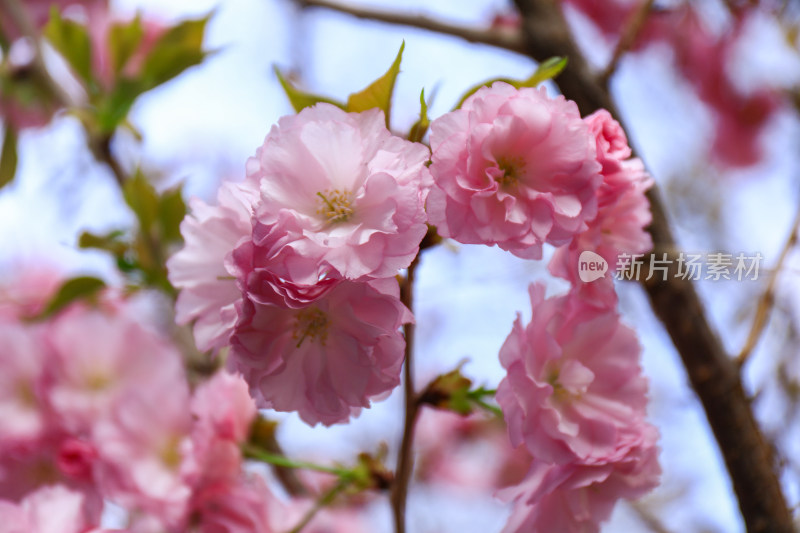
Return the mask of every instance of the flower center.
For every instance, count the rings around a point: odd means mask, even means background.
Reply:
[[[321,345],[325,345],[327,338],[327,333],[328,319],[326,313],[315,307],[300,310],[297,316],[293,338],[298,340],[296,347],[299,348],[307,337],[312,341],[318,339]]]
[[[317,214],[322,215],[326,221],[333,223],[345,222],[351,218],[354,213],[351,203],[349,192],[335,189],[322,192],[317,192],[317,196],[321,199],[320,207],[317,210]]]
[[[517,185],[525,167],[525,163],[521,158],[513,157],[507,158],[501,157],[497,159],[497,165],[502,174],[495,178],[498,183],[503,187],[508,187]]]

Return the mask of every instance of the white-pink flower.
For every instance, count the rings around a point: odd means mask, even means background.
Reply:
[[[565,245],[576,234],[586,229],[586,222],[595,216],[597,207],[595,192],[601,181],[594,140],[580,117],[576,104],[561,97],[549,98],[544,89],[525,88],[518,90],[508,84],[497,82],[490,88],[484,87],[467,99],[462,107],[435,120],[431,125],[432,171],[435,183],[428,196],[427,209],[430,223],[436,226],[440,234],[463,243],[496,245],[523,258],[540,259],[542,243]]]
[[[558,463],[607,461],[620,451],[620,440],[626,433],[637,432],[644,423],[647,384],[639,365],[640,348],[634,331],[622,324],[618,315],[613,309],[598,309],[590,305],[574,292],[548,299],[544,298],[545,287],[541,284],[531,285],[532,320],[526,327],[518,317],[509,336],[500,350],[500,361],[508,373],[499,385],[496,397],[505,415],[513,445],[525,444],[533,456],[543,461]]]
[[[622,498],[631,500],[639,498],[657,486],[661,471],[658,463],[657,432],[652,426],[644,425],[641,433],[629,435],[623,447],[625,452],[611,461],[589,465],[571,463],[562,465],[554,465],[535,459],[524,481],[518,486],[500,491],[501,498],[514,501],[512,513],[502,533],[597,533],[601,523],[609,518],[617,501]]]
[[[329,271],[330,276],[356,280],[387,277],[408,266],[416,255],[427,228],[424,208],[425,192],[430,183],[430,175],[425,165],[430,155],[425,145],[409,142],[392,135],[386,128],[383,111],[374,109],[360,113],[347,113],[333,105],[320,103],[295,115],[281,118],[247,165],[248,178],[260,182],[261,198],[255,212],[253,235],[256,255],[276,256],[271,270],[278,276],[292,282],[304,284],[317,283],[322,271]],[[273,244],[277,238],[283,239],[282,250],[259,250],[263,240]]]
[[[310,305],[297,309],[245,301],[243,316],[232,339],[233,350],[228,362],[244,375],[260,407],[267,407],[282,411],[297,411],[302,419],[313,426],[320,422],[327,425],[346,421],[351,415],[370,405],[370,400],[386,395],[398,384],[405,343],[399,327],[412,319],[409,310],[399,301],[397,282],[392,278],[367,282],[343,281]]]
[[[190,203],[191,212],[181,224],[181,232],[185,241],[184,247],[172,256],[167,263],[171,283],[180,290],[176,305],[176,320],[178,324],[186,324],[193,321],[195,341],[201,350],[218,350],[227,345],[232,330],[238,318],[236,306],[242,297],[229,256],[240,243],[250,238],[252,207],[257,198],[257,188],[251,181],[240,183],[224,182],[218,191],[218,205],[210,206],[198,199],[193,199]]]

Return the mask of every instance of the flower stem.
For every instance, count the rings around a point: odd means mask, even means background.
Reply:
[[[409,483],[413,466],[412,451],[414,432],[419,406],[413,384],[413,362],[414,322],[403,325],[406,344],[405,349],[404,378],[405,410],[404,428],[391,495],[391,500],[395,529],[395,533],[406,533],[405,514]],[[418,263],[419,256],[417,256],[409,267],[406,278],[401,285],[401,300],[408,309],[413,311],[413,285],[415,270]]]
[[[353,473],[349,469],[326,466],[304,461],[293,460],[283,455],[269,452],[252,445],[246,444],[242,449],[245,457],[274,465],[279,467],[304,469],[327,473],[337,476],[343,480],[349,480],[353,477]]]

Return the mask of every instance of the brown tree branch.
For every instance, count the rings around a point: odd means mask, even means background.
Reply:
[[[727,467],[745,524],[749,532],[793,532],[792,520],[774,468],[771,450],[755,420],[741,382],[737,364],[727,354],[707,321],[702,304],[691,282],[676,277],[676,269],[672,268],[666,280],[659,280],[657,275],[643,284],[655,313],[663,323],[681,357],[691,383],[703,406]],[[564,95],[575,101],[584,115],[601,108],[608,109],[616,119],[622,122],[607,87],[594,76],[573,39],[558,2],[554,0],[514,0],[523,18],[523,29],[531,57],[540,61],[556,55],[569,57],[569,64],[557,81]],[[676,248],[675,243],[658,190],[654,187],[648,193],[653,216],[649,230],[655,244],[671,249]]]
[[[623,55],[631,48],[645,23],[653,7],[655,0],[646,0],[635,11],[624,29],[614,50],[612,58],[600,77],[600,81],[603,85],[607,85],[608,81],[616,70],[619,62]]]
[[[507,30],[472,28],[446,23],[423,16],[408,15],[365,8],[360,8],[326,0],[295,0],[301,8],[323,8],[353,16],[358,18],[423,29],[442,34],[458,37],[469,42],[484,44],[522,54],[526,53],[521,33]]]
[[[413,459],[412,452],[416,420],[419,409],[419,403],[414,389],[413,376],[413,350],[415,326],[413,322],[404,325],[405,346],[404,377],[405,413],[403,434],[394,479],[392,484],[390,498],[394,522],[394,533],[405,533],[406,529],[405,510],[410,480],[413,467]],[[401,300],[408,309],[412,311],[413,301],[413,290],[414,276],[419,258],[419,254],[409,267],[406,276],[401,285]]]

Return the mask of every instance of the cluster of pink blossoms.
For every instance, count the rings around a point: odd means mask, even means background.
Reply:
[[[589,531],[608,516],[618,497],[637,498],[658,483],[656,432],[645,420],[646,386],[639,364],[640,349],[633,331],[620,323],[611,276],[586,285],[576,278],[579,253],[590,249],[615,266],[620,253],[642,253],[652,246],[644,227],[649,221],[649,206],[643,192],[651,185],[640,161],[632,158],[623,130],[604,110],[582,120],[574,103],[547,95],[545,89],[516,89],[501,82],[475,92],[461,108],[432,122],[430,148],[395,137],[386,128],[382,111],[349,113],[322,103],[280,120],[248,163],[244,182],[222,184],[216,207],[194,200],[193,213],[182,225],[186,246],[169,261],[170,280],[181,290],[177,305],[178,323],[193,323],[198,347],[220,353],[228,348],[227,365],[243,375],[258,406],[297,412],[309,425],[343,423],[373,400],[385,396],[398,384],[405,342],[398,329],[414,318],[400,301],[395,275],[415,259],[429,222],[443,236],[465,243],[496,245],[523,258],[540,259],[544,243],[559,247],[549,268],[574,284],[568,295],[545,300],[543,286],[532,287],[533,321],[525,328],[518,319],[499,356],[508,373],[496,396],[505,413],[512,444],[532,456],[530,472],[521,484],[502,493],[516,505],[506,531]]]
[[[182,290],[177,303],[178,322],[196,321],[195,333],[199,348],[206,350],[231,346],[227,364],[244,375],[259,406],[297,412],[308,424],[344,422],[398,385],[405,344],[399,328],[414,318],[400,300],[396,274],[411,263],[427,230],[424,204],[431,177],[425,165],[430,153],[424,145],[399,139],[386,129],[383,112],[347,113],[330,104],[321,104],[280,120],[247,166],[247,178],[243,183],[222,185],[217,207],[193,202],[193,214],[181,226],[187,245],[168,262],[171,281]]]
[[[180,352],[152,326],[137,318],[149,310],[141,302],[106,293],[96,304],[76,303],[49,319],[30,321],[50,294],[24,289],[31,282],[40,284],[41,278],[29,278],[0,304],[0,364],[4,369],[0,380],[0,530],[12,533],[98,533],[104,501],[111,501],[130,512],[130,533],[197,532],[266,533],[273,531],[267,510],[272,497],[263,479],[243,471],[240,446],[246,439],[257,409],[242,378],[221,371],[190,392]]]

